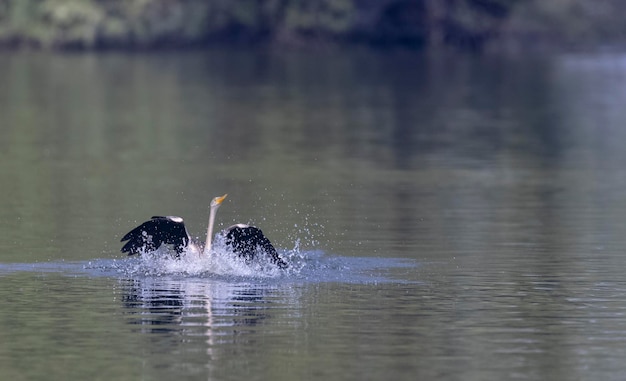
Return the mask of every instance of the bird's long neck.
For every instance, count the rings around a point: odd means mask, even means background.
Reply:
[[[214,224],[215,217],[217,209],[217,207],[213,206],[212,206],[210,210],[210,213],[208,227],[207,231],[206,242],[204,250],[204,255],[210,255],[211,251],[212,240]]]

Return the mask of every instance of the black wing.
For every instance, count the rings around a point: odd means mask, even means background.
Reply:
[[[152,218],[132,230],[121,239],[121,242],[128,241],[122,248],[121,251],[130,255],[136,254],[142,252],[148,252],[157,250],[163,244],[173,245],[178,255],[186,248],[190,241],[190,237],[187,231],[182,218],[173,216],[153,216]]]
[[[281,268],[286,268],[287,264],[279,255],[269,240],[264,235],[261,230],[253,226],[243,225],[234,225],[226,229],[223,233],[225,237],[225,244],[230,247],[238,255],[248,261],[253,259],[259,253],[263,253],[269,257],[271,261]]]

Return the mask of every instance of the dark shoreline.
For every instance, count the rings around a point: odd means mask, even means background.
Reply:
[[[191,50],[227,45],[314,50],[342,48],[346,46],[363,46],[379,49],[395,49],[412,51],[449,50],[477,53],[484,52],[511,52],[602,49],[606,46],[622,46],[626,38],[626,28],[618,17],[608,12],[599,15],[580,14],[580,9],[587,0],[568,0],[553,8],[531,0],[345,0],[286,0],[267,2],[252,0],[229,2],[210,0],[134,0],[120,1],[88,0],[0,0],[0,50],[116,51]],[[616,0],[608,0],[610,8],[619,5]]]

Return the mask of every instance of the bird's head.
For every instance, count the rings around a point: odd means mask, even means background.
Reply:
[[[218,197],[213,198],[210,205],[211,208],[218,208],[225,199],[226,199],[227,195],[226,193],[225,195]]]

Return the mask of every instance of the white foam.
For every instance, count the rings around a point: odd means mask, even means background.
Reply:
[[[272,278],[279,277],[286,273],[292,273],[301,267],[281,269],[261,254],[251,261],[246,261],[236,255],[226,247],[221,240],[216,240],[213,246],[211,254],[207,256],[196,252],[184,252],[178,259],[169,248],[163,247],[153,252],[142,253],[137,261],[126,269],[129,275],[161,276],[168,275],[199,276],[231,276],[265,278]],[[289,262],[289,257],[294,257],[295,251],[288,251],[280,255]]]

